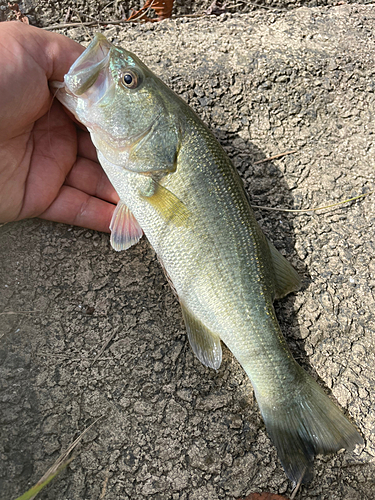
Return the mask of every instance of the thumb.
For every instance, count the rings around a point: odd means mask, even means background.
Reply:
[[[9,41],[13,39],[34,61],[39,66],[43,69],[48,80],[57,80],[62,81],[64,76],[68,71],[70,67],[83,51],[84,47],[67,37],[22,23],[16,21],[12,22],[0,23],[0,41],[4,41],[9,48]]]

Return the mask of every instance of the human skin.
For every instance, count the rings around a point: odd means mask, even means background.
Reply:
[[[18,22],[2,22],[0,26],[0,107],[1,111],[0,132],[0,223],[35,217],[108,232],[110,222],[118,197],[98,162],[95,149],[87,131],[82,129],[53,97],[49,88],[49,80],[63,81],[64,75],[84,49],[69,38]]]

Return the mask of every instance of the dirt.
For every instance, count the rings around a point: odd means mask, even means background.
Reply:
[[[114,0],[109,2],[105,0],[58,0],[21,0],[18,4],[21,12],[27,16],[31,24],[41,27],[46,27],[57,23],[98,21],[103,22],[110,20],[128,19],[133,10],[139,10],[146,2],[142,0]],[[343,3],[339,0],[256,0],[252,1],[244,0],[227,0],[223,1],[215,0],[173,0],[173,17],[200,15],[206,13],[211,13],[213,17],[221,15],[225,16],[238,13],[247,13],[260,10],[282,11],[294,9],[303,6],[316,7],[314,6],[337,5]],[[14,12],[10,7],[8,0],[0,0],[0,21],[16,18]],[[155,17],[154,11],[150,10],[148,16]],[[355,3],[371,3],[367,0],[363,0]]]
[[[14,499],[39,479],[61,453],[95,418],[103,417],[83,440],[72,463],[39,497],[45,500],[137,499],[196,500],[238,499],[258,490],[290,495],[291,489],[262,422],[248,379],[229,351],[224,348],[223,363],[218,373],[205,367],[191,353],[178,304],[146,239],[122,254],[111,251],[108,234],[36,220],[7,224],[0,228],[0,401],[0,500]],[[103,27],[104,35],[137,53],[156,73],[191,105],[215,133],[234,161],[254,205],[302,208],[323,206],[374,190],[375,36],[375,6],[346,5],[306,7],[284,12],[267,9],[200,18],[179,18],[151,24]],[[296,359],[311,373],[357,425],[365,439],[365,447],[316,459],[314,481],[301,489],[296,498],[306,500],[360,500],[373,498],[375,443],[374,291],[375,285],[374,233],[374,195],[319,213],[297,214],[256,210],[257,217],[266,234],[299,271],[304,280],[303,290],[276,303],[278,318]],[[34,15],[39,25],[63,22],[69,2],[46,2]],[[86,45],[90,36],[80,27],[60,31]],[[81,10],[97,14],[99,3],[77,4]],[[270,156],[292,150],[296,152],[273,161],[256,163]],[[189,13],[204,7],[202,3],[186,4]],[[93,363],[103,344],[109,343],[99,359]]]

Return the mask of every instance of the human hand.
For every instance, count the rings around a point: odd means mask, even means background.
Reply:
[[[63,76],[84,49],[80,45],[66,37],[17,22],[2,22],[0,26],[0,107],[1,111],[0,130],[0,223],[34,217],[66,223],[103,231],[109,231],[109,225],[118,197],[97,160],[96,151],[87,132],[80,129],[57,100],[52,98],[48,85],[49,80],[63,81]]]

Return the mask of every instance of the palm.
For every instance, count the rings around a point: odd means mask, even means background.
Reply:
[[[48,78],[63,80],[62,77],[81,50],[74,42],[37,30],[10,23],[0,31],[0,59],[4,70],[0,77],[0,107],[4,111],[0,127],[0,220],[7,221],[39,216],[43,218],[107,231],[117,196],[97,161],[95,151],[87,132],[80,130],[55,99],[51,107],[51,97],[48,87]],[[54,71],[53,64],[59,61],[49,62],[40,50],[47,42],[54,45],[50,50],[67,59],[65,45],[70,45],[70,60],[60,61],[61,70]],[[36,52],[41,61],[35,59]]]

